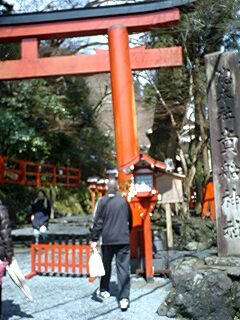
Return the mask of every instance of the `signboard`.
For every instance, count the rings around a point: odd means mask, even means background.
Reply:
[[[185,176],[169,173],[162,173],[156,176],[156,188],[161,196],[160,201],[162,203],[174,203],[181,202],[183,201],[182,180]]]

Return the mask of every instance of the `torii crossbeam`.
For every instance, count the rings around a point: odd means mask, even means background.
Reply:
[[[173,24],[179,22],[179,8],[167,8],[168,1],[165,2],[152,2],[145,4],[105,7],[89,9],[82,9],[68,10],[57,12],[22,14],[6,16],[2,16],[0,20],[0,42],[21,41],[21,59],[1,62],[0,75],[0,79],[4,80],[65,75],[88,74],[104,72],[110,72],[109,59],[107,52],[99,51],[94,55],[87,55],[39,58],[38,49],[39,40],[52,38],[97,35],[106,34],[111,26],[116,25],[122,25],[127,28],[128,32],[135,32],[146,31],[164,26],[167,24]],[[182,61],[181,47],[177,47],[153,49],[146,49],[142,47],[139,49],[130,49],[131,69],[138,70],[181,65]],[[166,9],[163,11],[158,11],[161,9]]]
[[[30,78],[67,75],[93,74],[110,72],[109,54],[107,50],[100,50],[96,49],[96,54],[89,55],[89,54],[67,56],[38,58],[38,39],[24,39],[21,43],[21,59],[0,62],[0,76],[1,80],[25,79]],[[130,49],[131,70],[140,70],[174,66],[180,66],[182,63],[182,47],[175,47],[155,49],[145,49],[145,47],[141,47]]]
[[[5,80],[64,75],[89,74],[111,71],[111,78],[116,148],[120,184],[125,182],[128,177],[122,169],[135,158],[139,156],[134,97],[132,78],[132,70],[152,69],[152,68],[180,66],[182,62],[182,55],[180,47],[152,49],[140,48],[129,49],[128,33],[147,31],[178,23],[180,16],[179,7],[187,5],[195,0],[174,0],[170,1],[155,1],[130,5],[112,6],[87,9],[80,9],[41,13],[21,14],[5,16],[1,16],[0,23],[0,42],[21,42],[21,59],[9,61],[0,61],[0,80]],[[97,51],[95,55],[88,55],[57,57],[39,58],[38,49],[38,44],[41,39],[64,38],[97,35],[108,34],[109,51]],[[138,212],[133,212],[133,228],[143,228],[145,260],[145,274],[147,279],[153,277],[152,258],[151,222],[149,217],[143,220],[141,226],[138,219],[134,219]],[[132,247],[136,249],[137,243],[133,243]],[[136,240],[136,234],[132,238]]]

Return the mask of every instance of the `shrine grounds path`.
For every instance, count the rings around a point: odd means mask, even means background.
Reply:
[[[103,302],[96,301],[93,294],[98,287],[99,281],[97,280],[90,284],[86,278],[58,277],[35,276],[28,281],[34,300],[33,302],[28,302],[19,290],[13,283],[7,274],[3,281],[3,320],[27,319],[44,320],[143,320],[166,320],[170,318],[158,316],[156,312],[158,307],[165,297],[171,287],[169,280],[164,278],[156,278],[153,283],[147,284],[143,279],[132,276],[131,283],[131,301],[130,308],[125,312],[121,312],[116,301],[116,275],[113,267],[113,275],[111,281],[111,297]],[[28,248],[15,250],[15,256],[24,274],[27,274],[30,270],[30,254]]]

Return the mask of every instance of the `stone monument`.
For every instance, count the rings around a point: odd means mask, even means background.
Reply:
[[[233,52],[226,52],[222,53],[219,52],[207,55],[205,59],[206,63],[207,87],[209,118],[213,174],[217,227],[218,249],[219,256],[240,256],[240,181],[239,177],[240,165],[240,87],[239,58],[237,54]]]

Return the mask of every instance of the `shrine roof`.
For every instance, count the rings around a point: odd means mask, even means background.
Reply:
[[[125,15],[131,15],[145,13],[155,12],[163,10],[168,9],[179,7],[186,11],[192,9],[192,5],[196,0],[168,0],[166,1],[156,1],[144,2],[132,4],[117,5],[111,6],[105,6],[90,8],[84,8],[61,10],[57,11],[39,12],[25,13],[6,15],[1,15],[0,26],[15,25],[26,24],[41,23],[61,21],[77,20],[93,18],[111,17]]]
[[[148,155],[144,153],[141,153],[138,155],[126,164],[123,167],[122,165],[122,170],[125,171],[131,170],[130,166],[134,166],[138,164],[142,161],[146,162],[150,166],[153,168],[157,169],[161,171],[166,171],[166,165],[165,163],[154,159]]]

